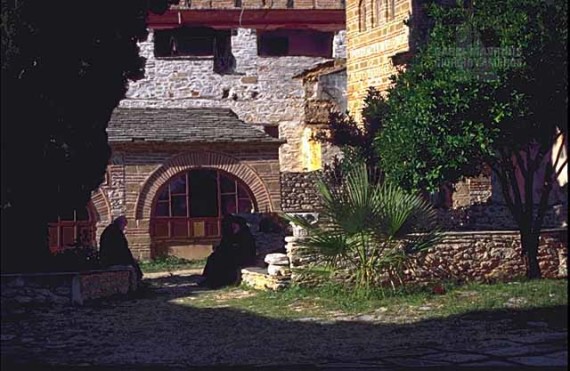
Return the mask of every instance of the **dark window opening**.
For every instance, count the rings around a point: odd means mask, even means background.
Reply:
[[[332,50],[333,32],[324,32],[309,30],[277,30],[275,31],[269,31],[259,32],[258,39],[258,55],[263,56],[305,56],[330,58],[332,55]]]
[[[235,72],[236,62],[234,55],[233,57],[231,46],[231,30],[225,31],[217,31],[214,40],[214,72],[221,74],[229,74]]]
[[[236,64],[235,59],[232,53],[231,44],[231,30],[216,30],[208,28],[195,28],[183,27],[171,30],[155,30],[154,53],[157,58],[180,57],[207,57],[212,56],[214,60],[213,70],[217,73],[233,73]]]
[[[214,52],[214,42],[215,30],[206,28],[187,28],[184,27],[170,30],[156,30],[154,37],[154,52],[156,57],[194,56],[212,56]]]
[[[274,138],[279,138],[279,127],[276,125],[269,125],[264,127],[264,132],[270,136]]]
[[[294,8],[294,0],[287,0],[286,7],[289,8]]]

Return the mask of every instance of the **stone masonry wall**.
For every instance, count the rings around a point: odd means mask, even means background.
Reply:
[[[410,281],[428,281],[436,279],[446,279],[466,281],[481,280],[485,281],[504,280],[525,275],[525,263],[521,256],[520,241],[520,234],[516,231],[482,231],[480,232],[464,232],[446,233],[443,241],[431,249],[414,265],[413,272],[409,270],[407,277]],[[556,230],[544,230],[541,235],[539,249],[539,263],[543,277],[552,278],[567,277],[567,259],[568,253],[566,228]]]
[[[405,272],[404,281],[421,283],[445,280],[452,280],[464,282],[481,281],[489,282],[507,280],[525,275],[525,264],[521,256],[520,243],[520,237],[518,231],[480,231],[476,232],[446,232],[442,241],[422,255],[412,260],[411,268]],[[547,278],[556,278],[567,277],[567,259],[568,255],[567,238],[567,229],[543,230],[541,235],[539,249],[539,262],[543,276]],[[287,253],[290,259],[293,272],[292,278],[293,282],[304,283],[307,277],[303,274],[305,268],[319,261],[318,256],[308,253],[306,248],[302,247],[302,237],[285,237]],[[351,279],[350,270],[339,276],[345,279]]]
[[[151,31],[148,39],[140,44],[141,55],[147,58],[146,69],[146,78],[130,84],[126,99],[121,102],[122,107],[221,107],[232,109],[243,121],[254,124],[270,124],[279,125],[279,136],[288,142],[280,147],[281,171],[302,171],[302,163],[299,155],[303,130],[302,124],[304,120],[304,93],[302,82],[292,77],[317,64],[328,59],[313,57],[258,57],[257,52],[257,34],[255,29],[238,29],[236,34],[231,36],[232,52],[236,60],[235,73],[222,75],[213,72],[213,57],[194,57],[170,59],[155,58],[153,50],[153,35]],[[334,42],[336,55],[344,55],[343,32],[338,32]]]
[[[88,301],[115,295],[124,295],[135,290],[137,286],[136,274],[131,266],[117,266],[104,270],[96,270],[80,272],[65,272],[18,274],[1,274],[1,297],[2,311],[9,311],[15,308],[28,305],[32,306],[60,304],[65,305],[81,305]]]
[[[320,200],[315,184],[319,172],[299,172],[297,173],[281,173],[281,180],[282,204],[282,211],[287,212],[314,211],[319,208],[318,207]]]

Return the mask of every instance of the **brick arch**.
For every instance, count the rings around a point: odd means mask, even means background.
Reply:
[[[228,155],[215,152],[191,152],[175,156],[167,161],[150,175],[145,182],[137,198],[135,205],[135,220],[150,219],[152,206],[157,191],[176,174],[198,168],[205,168],[221,170],[226,172],[234,176],[246,184],[252,192],[258,210],[273,210],[270,200],[269,193],[265,185],[258,174],[250,167],[242,163],[237,159]]]
[[[111,213],[110,203],[107,197],[101,188],[92,193],[91,201],[94,207],[95,214],[94,219],[96,223],[101,223],[110,224],[112,216]]]

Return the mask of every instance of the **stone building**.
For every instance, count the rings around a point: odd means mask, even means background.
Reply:
[[[227,213],[269,214],[282,211],[282,198],[293,193],[297,183],[289,181],[321,166],[322,159],[330,155],[330,150],[311,140],[313,131],[322,121],[312,119],[312,106],[334,99],[340,109],[345,105],[343,71],[345,24],[344,1],[338,0],[191,0],[172,5],[163,15],[149,15],[149,38],[140,43],[141,55],[147,59],[145,78],[130,84],[126,97],[115,111],[108,128],[109,139],[113,153],[106,181],[94,194],[87,211],[68,217],[59,217],[50,224],[50,246],[54,252],[81,237],[95,243],[102,230],[113,218],[123,214],[129,218],[127,236],[135,257],[145,259],[165,253],[194,258],[204,257],[219,239],[221,217]],[[317,78],[313,70],[323,67],[323,75]],[[310,79],[302,78],[305,71],[313,71]],[[287,191],[280,190],[284,181]]]

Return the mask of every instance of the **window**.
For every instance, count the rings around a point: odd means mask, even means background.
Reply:
[[[374,0],[375,2],[374,1],[373,21],[374,26],[378,26],[381,24],[382,18],[384,14],[383,10],[384,2],[387,0]]]
[[[360,0],[359,7],[359,32],[366,31],[366,29],[367,5],[366,7],[367,0]]]
[[[214,50],[214,43],[215,31],[208,28],[178,28],[171,30],[156,30],[154,37],[154,52],[156,57],[192,56],[213,56]]]
[[[332,55],[332,50],[333,32],[324,32],[309,30],[284,30],[266,31],[258,33],[258,54],[261,56],[306,56],[330,58]]]
[[[83,246],[89,246],[95,244],[95,223],[90,219],[90,214],[87,208],[72,210],[64,210],[56,212],[49,216],[48,224],[49,242],[49,248],[52,253],[61,251],[67,247],[73,246],[79,243]],[[88,208],[93,208],[89,204]]]
[[[214,61],[213,68],[214,72],[222,74],[231,73],[235,70],[235,58],[232,53],[231,44],[231,30],[215,30],[210,28],[198,27],[191,28],[187,27],[182,27],[177,29],[167,30],[155,30],[154,43],[154,53],[156,58],[197,57],[213,57]]]
[[[223,216],[235,213],[251,213],[255,207],[251,193],[245,184],[233,177],[220,171],[214,170],[198,169],[179,175],[170,180],[159,192],[154,205],[151,221],[151,234],[157,238],[183,238],[218,237],[220,233],[220,223]]]
[[[386,8],[386,20],[393,20],[395,17],[395,0],[385,0],[387,1]]]

